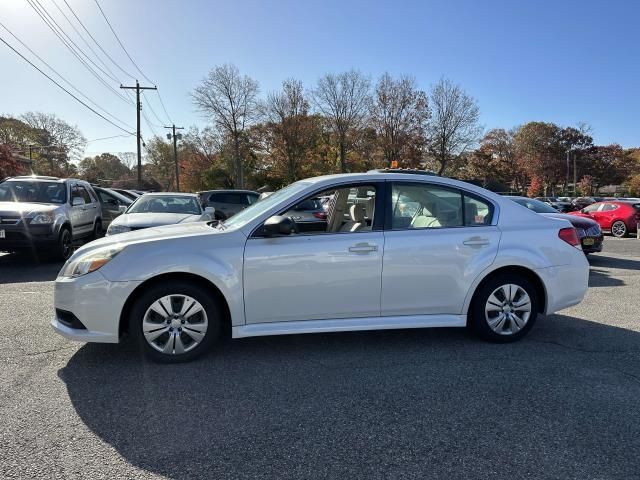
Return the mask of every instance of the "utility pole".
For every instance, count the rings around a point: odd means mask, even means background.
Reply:
[[[181,134],[176,135],[176,130],[181,130],[185,127],[176,127],[174,123],[172,126],[163,126],[167,129],[172,129],[172,134],[167,134],[167,138],[169,139],[173,138],[174,159],[175,165],[176,192],[180,192],[179,177],[179,167],[177,151],[177,140],[182,138]]]
[[[574,155],[573,158],[573,172],[574,192],[574,196],[578,195],[577,194],[577,180],[576,161],[576,155]]]
[[[136,90],[136,94],[137,132],[137,177],[138,188],[141,189],[142,187],[142,173],[141,150],[141,140],[140,117],[140,113],[142,108],[140,100],[140,90],[157,90],[157,87],[140,87],[138,80],[136,80],[136,87],[131,87],[120,85],[120,89],[125,89]]]
[[[566,189],[565,196],[569,191],[569,180],[570,160],[570,151],[572,150],[568,149],[566,153],[566,182],[565,180]]]

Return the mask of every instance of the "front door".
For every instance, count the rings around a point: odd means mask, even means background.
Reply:
[[[462,313],[464,302],[471,285],[480,273],[492,264],[498,250],[500,231],[491,223],[494,210],[491,202],[456,189],[446,188],[433,184],[393,182],[390,191],[390,220],[385,231],[385,246],[382,281],[381,316],[445,314],[457,315]]]
[[[356,204],[357,192],[368,196],[371,206],[376,203],[376,186],[351,185],[329,192],[333,200],[328,213],[327,226],[324,231],[302,231],[298,234],[267,237],[257,235],[247,240],[244,259],[244,291],[246,323],[255,323],[379,316],[384,235],[381,230],[383,217],[378,221],[374,217],[374,207],[365,208],[365,199],[360,198],[361,204]]]

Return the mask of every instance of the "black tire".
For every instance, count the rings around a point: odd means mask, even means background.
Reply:
[[[73,241],[72,237],[71,232],[68,228],[64,227],[60,231],[55,253],[55,258],[61,260],[66,261],[73,253]]]
[[[504,273],[492,276],[481,284],[475,293],[469,311],[468,325],[474,333],[485,340],[496,343],[507,343],[517,341],[526,335],[534,325],[538,315],[538,298],[537,291],[527,277],[514,273]],[[485,309],[492,294],[503,286],[514,285],[526,292],[530,301],[530,312],[524,324],[518,331],[511,333],[506,332],[498,333],[491,328]],[[503,330],[512,329],[518,326],[517,322],[508,318],[503,323]],[[517,289],[515,298],[509,302],[507,306],[518,303],[518,299],[525,298],[518,295],[522,292]],[[509,312],[514,312],[522,322],[523,311],[518,312],[513,307],[509,307]],[[501,314],[506,315],[510,314],[497,310],[496,317]]]
[[[628,230],[626,225],[622,220],[618,220],[613,222],[611,228],[611,232],[613,236],[619,238],[623,238],[627,236],[628,232]]]
[[[129,320],[129,331],[136,340],[144,354],[154,361],[162,363],[178,363],[190,361],[208,351],[219,336],[221,321],[220,309],[210,291],[196,284],[186,281],[172,281],[167,284],[161,283],[151,286],[134,302]],[[168,296],[172,298],[171,304],[173,308],[173,299],[183,296],[191,297],[201,304],[206,315],[205,319],[208,324],[204,338],[191,349],[182,353],[163,353],[157,349],[173,340],[172,346],[176,346],[175,339],[171,340],[171,335],[180,336],[180,345],[185,345],[194,339],[185,332],[181,328],[176,328],[173,333],[165,332],[154,341],[155,349],[147,340],[143,331],[143,324],[145,316],[153,303],[162,298]],[[171,328],[163,323],[158,323],[159,328]],[[170,314],[174,312],[181,306],[177,305]],[[186,324],[183,319],[182,324]],[[176,332],[180,329],[181,333]]]
[[[97,239],[102,237],[104,233],[102,228],[102,224],[100,219],[97,219],[94,225],[94,227],[92,235],[92,239]]]

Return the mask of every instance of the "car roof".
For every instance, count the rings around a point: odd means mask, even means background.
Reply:
[[[49,176],[17,176],[13,177],[10,177],[4,180],[9,181],[15,180],[20,181],[26,181],[47,182],[55,182],[62,183],[70,179],[65,179],[57,177]]]

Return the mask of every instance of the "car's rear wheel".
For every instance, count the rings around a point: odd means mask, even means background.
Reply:
[[[220,311],[211,294],[201,287],[184,281],[180,281],[167,284],[158,284],[145,291],[136,301],[131,311],[130,330],[137,339],[140,346],[147,355],[154,360],[166,363],[175,363],[189,361],[207,351],[219,335],[220,325]]]
[[[534,326],[538,313],[538,302],[536,289],[525,276],[507,273],[494,276],[484,282],[474,296],[470,311],[469,325],[475,333],[486,340],[498,343],[503,343],[515,341],[523,337]]]
[[[611,227],[611,231],[612,235],[618,238],[622,238],[627,236],[627,229],[626,224],[622,221],[618,220],[613,223]]]

